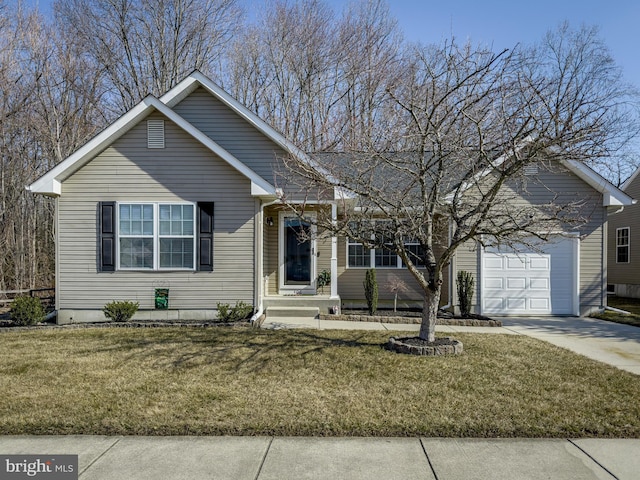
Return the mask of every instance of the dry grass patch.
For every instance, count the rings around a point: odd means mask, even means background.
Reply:
[[[640,437],[640,377],[587,359],[567,351],[527,337],[477,334],[457,336],[464,342],[465,354],[458,357],[416,357],[394,354],[382,348],[390,333],[327,331],[272,331],[241,329],[89,329],[3,333],[0,337],[0,434],[164,434],[323,435],[526,437]]]
[[[611,311],[606,311],[601,313],[593,314],[592,317],[619,323],[640,327],[640,299],[618,297],[616,296],[609,296],[607,300],[609,306],[624,310],[630,312],[630,314],[623,314]]]

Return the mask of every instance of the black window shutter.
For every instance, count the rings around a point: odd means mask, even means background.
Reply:
[[[98,261],[99,271],[107,272],[108,271],[115,271],[116,234],[115,215],[115,210],[116,206],[115,202],[99,202],[99,220],[98,230],[99,234],[98,249]]]
[[[213,271],[213,242],[214,220],[214,202],[198,202],[197,206],[198,208],[198,271]]]

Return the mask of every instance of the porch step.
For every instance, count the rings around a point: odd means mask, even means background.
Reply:
[[[304,318],[317,318],[319,314],[319,307],[301,306],[268,306],[266,312],[267,318],[272,317],[276,317],[289,318],[293,317]]]

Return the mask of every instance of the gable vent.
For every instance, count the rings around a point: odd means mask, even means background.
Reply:
[[[524,168],[524,174],[528,176],[538,175],[538,165],[536,164],[529,164],[531,165],[526,165]]]
[[[147,120],[147,126],[148,148],[165,148],[164,120]]]

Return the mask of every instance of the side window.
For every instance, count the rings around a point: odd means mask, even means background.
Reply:
[[[630,227],[624,227],[616,229],[616,263],[629,263],[630,259]]]
[[[358,243],[348,237],[347,241],[347,245],[348,267],[370,267],[371,261],[371,257],[370,250],[366,248],[360,243]]]

